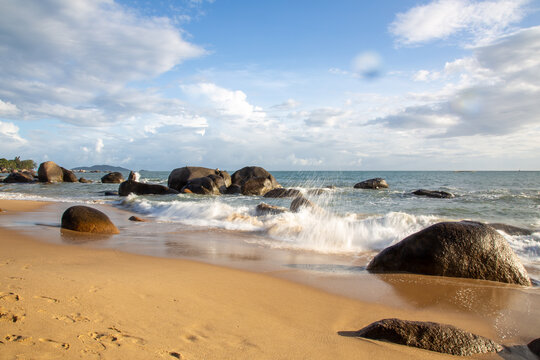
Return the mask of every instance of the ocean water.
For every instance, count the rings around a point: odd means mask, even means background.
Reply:
[[[47,200],[78,203],[109,203],[116,207],[133,211],[154,219],[158,223],[177,224],[179,228],[218,229],[245,233],[244,240],[264,247],[333,254],[349,254],[378,251],[432,224],[446,220],[471,220],[491,223],[496,222],[537,230],[532,235],[512,236],[501,232],[524,263],[540,270],[540,172],[418,172],[380,171],[376,172],[358,171],[339,172],[315,171],[273,171],[272,173],[283,187],[297,189],[320,208],[316,211],[305,209],[297,213],[257,216],[255,209],[260,202],[289,208],[292,199],[273,199],[256,196],[229,195],[215,196],[203,196],[190,194],[137,196],[131,195],[127,197],[105,196],[104,192],[118,190],[118,184],[100,184],[99,179],[105,173],[85,173],[76,175],[97,181],[90,184],[75,183],[49,184],[5,184],[0,187],[0,198],[7,199]],[[391,188],[380,190],[353,189],[355,183],[375,177],[383,177]],[[168,171],[140,171],[140,181],[167,185]],[[451,192],[456,196],[451,199],[437,199],[415,196],[410,193],[420,188]],[[311,194],[312,189],[323,189],[320,195]]]

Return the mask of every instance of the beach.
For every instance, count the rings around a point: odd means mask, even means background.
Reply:
[[[241,270],[182,259],[140,255],[83,245],[77,246],[62,244],[60,228],[36,224],[30,225],[23,230],[4,226],[0,230],[1,251],[0,256],[0,308],[2,315],[0,323],[2,359],[54,359],[58,358],[135,359],[163,358],[202,359],[268,359],[447,358],[451,356],[388,343],[339,335],[339,332],[355,331],[377,320],[391,318],[447,323],[511,346],[527,344],[540,329],[537,321],[540,301],[538,290],[508,286],[493,286],[488,282],[471,282],[464,294],[474,299],[482,294],[492,301],[485,303],[480,297],[472,306],[486,307],[482,314],[459,307],[436,306],[440,295],[428,281],[415,280],[416,289],[410,286],[399,287],[399,283],[412,283],[407,275],[394,276],[393,281],[397,294],[409,304],[405,306],[398,301],[363,301],[353,296],[345,296],[306,285],[315,278],[302,275],[301,271],[283,275],[278,272]],[[2,220],[23,218],[30,213],[46,213],[59,219],[62,213],[49,214],[56,204],[27,201],[1,200]],[[518,330],[505,337],[493,323],[501,312]],[[446,282],[447,297],[457,283]],[[497,354],[475,356],[482,359],[501,358]],[[111,206],[99,205],[107,213],[115,213]],[[43,242],[44,231],[49,239]],[[338,280],[333,286],[340,287]]]

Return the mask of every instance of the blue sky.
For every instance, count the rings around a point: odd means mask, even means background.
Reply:
[[[233,170],[252,164],[275,170],[540,170],[540,2],[531,0],[338,1],[128,0],[0,0],[0,156],[52,160],[66,167],[106,163],[136,169],[168,170],[189,164]]]

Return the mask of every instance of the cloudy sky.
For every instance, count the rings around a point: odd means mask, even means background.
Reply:
[[[536,0],[439,0],[431,1],[283,0],[263,1],[239,0],[0,0],[0,157],[55,161],[65,167],[99,164],[119,165],[132,169],[168,170],[190,164],[234,170],[247,165],[258,165],[273,170],[540,170],[540,2]]]

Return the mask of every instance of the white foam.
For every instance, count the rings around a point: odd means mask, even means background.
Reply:
[[[98,204],[102,204],[108,202],[100,199],[95,199],[93,200],[77,198],[67,197],[52,197],[44,196],[33,194],[27,194],[11,192],[0,192],[0,199],[7,200],[17,200],[36,201],[70,203]]]

